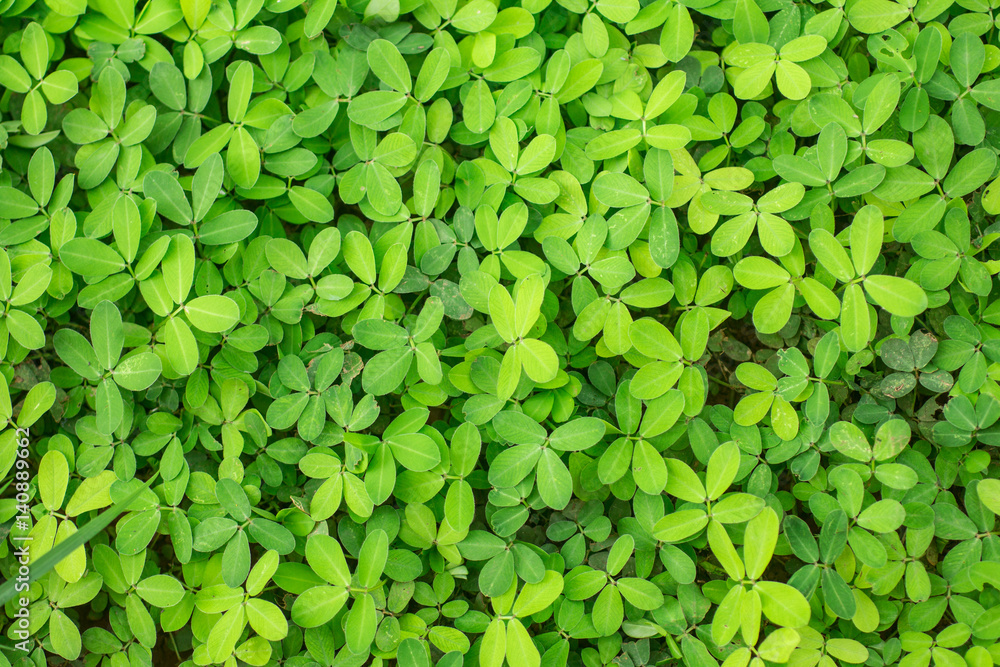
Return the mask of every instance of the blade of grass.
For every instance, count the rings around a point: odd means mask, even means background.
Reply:
[[[157,472],[141,487],[124,500],[112,506],[93,519],[68,538],[56,545],[38,559],[38,561],[29,565],[28,583],[34,582],[45,575],[64,559],[103,530],[114,520],[154,482],[159,473]],[[0,586],[0,606],[6,604],[15,594],[15,589],[18,579],[9,579]]]

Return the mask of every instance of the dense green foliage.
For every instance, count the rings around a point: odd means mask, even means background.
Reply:
[[[1000,178],[1000,2],[983,0],[341,0],[0,0],[0,300],[0,485],[1,667],[191,665],[469,667],[813,666],[989,667],[1000,662],[1000,300],[991,298],[1000,264]]]

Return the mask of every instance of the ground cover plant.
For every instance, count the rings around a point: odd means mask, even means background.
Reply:
[[[996,0],[140,0],[0,0],[0,417],[0,665],[527,667],[683,665],[687,667],[989,667],[1000,662],[1000,301],[992,294],[1000,262],[1000,54]]]

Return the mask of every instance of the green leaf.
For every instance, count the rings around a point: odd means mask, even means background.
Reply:
[[[503,665],[507,649],[507,625],[500,618],[494,618],[487,627],[482,642],[480,664],[484,667],[499,667]]]
[[[883,499],[864,509],[858,517],[858,525],[878,533],[885,533],[894,531],[901,526],[906,517],[906,511],[898,501],[891,499]]]
[[[832,425],[830,429],[830,441],[840,453],[852,459],[866,463],[872,459],[872,451],[867,439],[859,428],[850,422],[840,421]]]
[[[902,317],[915,317],[925,311],[928,306],[928,296],[921,287],[909,280],[893,276],[873,275],[865,278],[864,285],[865,291],[878,305],[894,315]]]
[[[647,580],[630,577],[617,580],[618,588],[625,600],[639,609],[653,611],[660,608],[663,603],[663,594],[656,585]]]
[[[288,635],[288,623],[280,609],[273,603],[257,598],[248,600],[246,608],[247,621],[257,634],[269,641],[280,641]]]
[[[995,513],[1000,514],[1000,481],[992,479],[986,479],[979,482],[976,489],[980,501],[989,509]]]
[[[116,306],[109,301],[102,301],[92,312],[90,325],[91,337],[98,360],[102,367],[106,369],[114,368],[117,364],[123,348],[125,337],[121,314]]]
[[[708,525],[709,518],[703,509],[690,509],[675,512],[659,520],[652,531],[655,538],[664,542],[682,542],[697,534]]]
[[[31,77],[22,65],[9,55],[0,55],[0,84],[14,92],[23,94],[28,92],[32,85]]]
[[[535,339],[524,339],[518,348],[518,354],[525,373],[532,381],[542,384],[554,380],[559,370],[558,358],[552,347],[546,342]]]
[[[622,208],[643,203],[649,199],[649,192],[632,177],[625,174],[606,172],[596,178],[593,185],[594,196],[603,204],[617,208]]]
[[[390,447],[396,460],[408,469],[417,472],[424,472],[437,466],[441,460],[440,451],[434,441],[428,436],[421,433],[395,435],[385,441]]]
[[[9,186],[0,188],[0,215],[10,219],[19,219],[38,214],[39,206],[34,199],[26,194]]]
[[[156,607],[165,608],[171,607],[179,603],[184,598],[184,588],[180,581],[169,575],[159,574],[145,578],[136,585],[136,593],[146,602]]]
[[[772,557],[778,539],[779,527],[779,519],[777,515],[771,508],[767,507],[747,524],[745,535],[745,542],[752,547],[743,551],[747,577],[753,580],[761,579]]]
[[[81,376],[92,381],[98,381],[106,367],[103,367],[94,349],[84,336],[71,329],[60,329],[53,337],[53,342],[55,349],[61,360]]]
[[[484,133],[493,125],[496,115],[496,104],[485,81],[476,81],[469,90],[463,102],[463,114],[466,125],[470,131],[476,134]],[[479,0],[474,0],[473,4],[488,4]],[[467,5],[465,10],[471,6]]]
[[[160,375],[163,366],[158,356],[151,352],[142,352],[124,358],[117,365],[112,372],[113,379],[119,386],[130,391],[142,391],[150,387]]]
[[[350,585],[350,573],[342,549],[337,541],[329,536],[323,535],[313,535],[306,541],[306,558],[314,572],[330,583],[337,586],[346,587]]]
[[[202,165],[210,156],[220,153],[229,143],[235,130],[234,126],[227,123],[215,127],[199,137],[189,146],[184,158],[184,166],[189,169],[195,169]]]
[[[801,627],[808,623],[811,613],[808,602],[798,590],[784,583],[769,581],[760,581],[754,584],[754,590],[759,593],[764,615],[773,623],[782,627],[795,628]]]
[[[29,350],[41,349],[45,344],[45,333],[41,326],[36,319],[24,311],[13,309],[7,315],[6,322],[10,337]]]
[[[49,47],[46,35],[41,25],[36,22],[31,22],[22,33],[20,43],[20,50],[21,60],[29,74],[36,80],[42,79],[47,68],[49,57]]]
[[[184,304],[184,311],[188,318],[195,327],[203,331],[214,333],[223,332],[233,327],[239,320],[240,314],[238,304],[229,297],[220,295],[210,295],[195,298]]]
[[[158,100],[171,109],[178,111],[183,111],[187,105],[187,89],[182,72],[171,62],[160,61],[153,64],[149,74],[150,90]]]
[[[905,19],[908,13],[906,8],[889,0],[861,0],[854,4],[848,14],[848,18],[852,26],[861,32],[869,34],[882,32],[893,27]]]
[[[228,146],[226,165],[226,170],[238,186],[249,189],[255,185],[260,175],[260,164],[259,149],[256,143],[244,127],[238,127],[230,139]]]
[[[708,464],[705,486],[708,499],[713,500],[719,498],[734,481],[739,470],[740,458],[740,453],[735,443],[731,442],[719,447],[712,455]]]
[[[381,576],[388,553],[388,538],[385,532],[381,530],[376,530],[369,534],[361,548],[358,567],[356,574],[363,587],[369,588],[374,586]]]
[[[54,511],[61,509],[69,480],[69,465],[64,455],[56,451],[50,451],[43,456],[39,464],[38,475],[39,492],[46,509]]]
[[[367,59],[372,71],[379,79],[391,88],[402,93],[411,93],[412,82],[408,67],[400,52],[392,42],[384,39],[377,39],[368,44]]]
[[[740,43],[767,43],[770,35],[768,23],[764,14],[753,0],[737,0],[733,26],[736,36]]]
[[[724,497],[713,506],[712,518],[719,523],[740,523],[756,517],[764,508],[764,502],[759,497],[741,493],[735,493]]]
[[[867,345],[870,337],[870,321],[868,311],[868,307],[860,286],[852,284],[847,286],[844,295],[841,317],[841,335],[848,350],[855,351],[862,349]]]
[[[294,186],[288,190],[289,199],[296,210],[309,220],[313,222],[323,223],[331,221],[334,216],[333,208],[328,199],[315,190],[301,186]]]
[[[397,348],[380,352],[365,365],[362,380],[365,391],[378,396],[390,393],[403,381],[410,367],[414,352],[409,348]]]
[[[966,196],[981,187],[993,174],[997,161],[996,156],[992,151],[982,150],[977,150],[971,152],[958,161],[950,171],[944,181],[943,186],[949,197],[957,198]]]
[[[56,608],[49,617],[49,628],[52,635],[52,647],[57,654],[68,660],[74,660],[78,658],[82,649],[82,641],[79,629],[65,613]]]
[[[365,594],[353,604],[347,616],[345,627],[345,634],[347,645],[353,653],[359,653],[367,651],[374,639],[377,627],[377,613],[373,599],[370,595]]]
[[[562,510],[567,506],[572,497],[573,481],[569,470],[552,449],[545,449],[537,463],[537,481],[539,493],[547,506],[557,510]]]
[[[563,576],[551,570],[547,570],[541,582],[525,584],[518,595],[513,607],[512,612],[515,616],[523,618],[531,616],[547,609],[558,597],[562,593],[564,585]]]
[[[144,195],[156,201],[158,211],[175,223],[188,224],[193,216],[191,207],[180,184],[174,176],[165,172],[151,171],[143,180]]]
[[[230,76],[227,104],[227,114],[231,122],[239,123],[243,120],[247,110],[252,92],[254,76],[252,67],[248,61],[237,63]],[[238,128],[237,133],[243,128]]]

